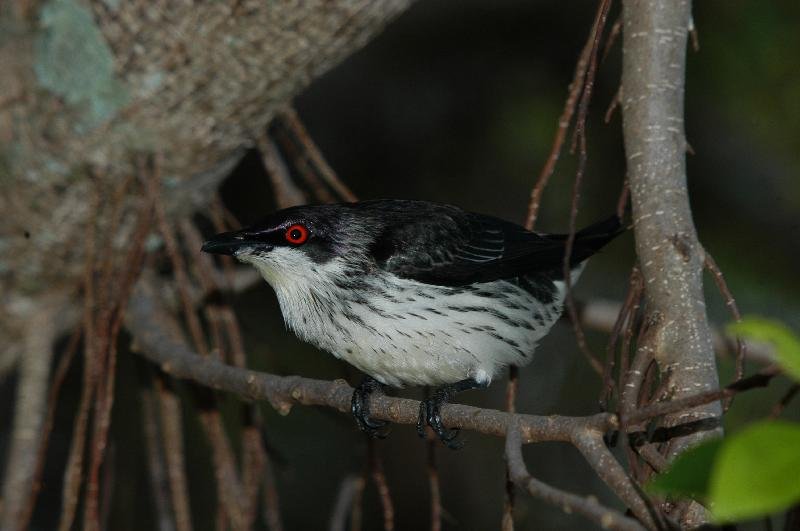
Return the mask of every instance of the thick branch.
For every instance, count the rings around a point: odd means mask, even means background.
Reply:
[[[637,250],[644,278],[648,312],[657,317],[647,347],[651,349],[662,372],[668,375],[668,392],[675,398],[718,388],[718,383],[711,331],[706,316],[702,283],[703,255],[692,219],[687,190],[685,163],[686,140],[684,135],[683,112],[686,43],[691,5],[689,1],[663,2],[656,0],[626,0],[623,5],[624,31],[622,94],[625,145],[633,209]],[[722,414],[720,404],[712,403],[666,418],[666,424],[675,424]],[[673,456],[698,438],[694,435],[672,445],[669,454]]]
[[[676,399],[717,389],[719,385],[714,356],[711,330],[707,319],[703,293],[702,276],[704,258],[691,215],[686,178],[685,155],[687,147],[683,122],[686,41],[691,15],[691,1],[623,0],[624,37],[623,45],[622,100],[623,128],[638,257],[644,281],[648,320],[654,325],[638,348],[651,352],[664,378],[664,394]],[[722,415],[721,403],[713,402],[663,417],[665,428],[693,422],[702,423]],[[715,435],[719,430],[711,430],[672,439],[664,450],[668,460],[702,438]],[[695,504],[681,516],[681,524],[692,527],[703,523],[707,518],[701,506]]]

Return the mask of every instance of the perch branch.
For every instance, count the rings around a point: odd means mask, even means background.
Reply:
[[[164,372],[177,378],[189,379],[209,388],[231,392],[250,400],[268,400],[281,414],[288,414],[293,404],[324,406],[331,407],[343,413],[349,413],[353,389],[342,380],[328,381],[292,376],[279,376],[231,366],[211,358],[201,357],[188,347],[172,317],[155,301],[154,288],[141,280],[131,299],[126,316],[126,325],[135,338],[139,354],[158,365]],[[616,417],[612,414],[603,413],[585,417],[520,415],[520,426],[524,443],[543,441],[570,441],[574,433],[582,429],[611,430],[617,427]],[[448,404],[442,407],[443,421],[449,426],[501,437],[505,436],[511,415],[505,412],[456,404]],[[371,398],[370,411],[372,417],[400,424],[416,424],[419,411],[419,401],[377,395]]]
[[[267,399],[280,413],[287,414],[294,403],[329,406],[343,413],[349,412],[353,389],[341,380],[330,382],[292,376],[283,377],[230,366],[216,360],[199,356],[187,346],[175,322],[155,300],[152,287],[142,280],[133,296],[126,316],[128,325],[143,356],[160,366],[163,371],[175,377],[189,379],[208,387],[235,393],[252,400]],[[602,434],[617,429],[618,424],[616,415],[605,413],[584,417],[515,415],[505,412],[450,403],[442,408],[443,420],[450,426],[502,437],[506,435],[511,419],[518,419],[522,442],[555,441],[567,442],[577,446],[601,477],[634,512],[643,522],[648,522],[650,518],[645,505],[622,469],[602,442]],[[371,402],[372,417],[400,424],[415,424],[418,416],[418,401],[377,395]]]

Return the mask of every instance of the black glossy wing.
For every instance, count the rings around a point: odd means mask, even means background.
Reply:
[[[532,233],[517,225],[494,217],[465,212],[446,205],[437,205],[409,219],[403,215],[387,225],[373,246],[372,251],[378,266],[399,276],[430,284],[453,286],[515,278],[536,273],[547,273],[554,279],[561,278],[567,236]],[[619,219],[615,216],[576,233],[570,262],[576,266],[593,254],[621,232]]]

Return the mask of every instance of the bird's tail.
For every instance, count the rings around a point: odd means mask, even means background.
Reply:
[[[570,258],[571,264],[577,265],[597,252],[609,242],[625,230],[619,217],[613,216],[590,225],[581,230],[576,233]]]

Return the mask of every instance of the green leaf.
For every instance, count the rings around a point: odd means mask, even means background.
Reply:
[[[680,454],[674,461],[668,470],[657,476],[648,486],[648,490],[657,493],[701,499],[705,499],[708,494],[711,471],[719,450],[723,443],[722,438],[704,441]]]
[[[750,518],[768,514],[788,507],[800,500],[800,425],[779,421],[761,421],[726,439],[715,460],[710,480],[709,498],[713,515],[718,520],[723,522]]]
[[[800,381],[800,338],[790,329],[780,322],[758,317],[747,317],[740,322],[729,325],[727,330],[731,333],[746,339],[750,339],[774,345],[779,363],[786,374]]]

